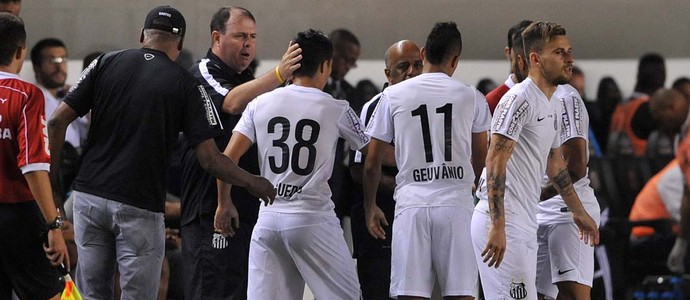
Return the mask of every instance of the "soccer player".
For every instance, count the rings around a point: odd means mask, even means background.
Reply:
[[[49,175],[50,155],[47,141],[43,94],[39,88],[20,79],[17,75],[21,69],[26,56],[26,33],[23,21],[18,17],[3,11],[0,15],[0,241],[0,299],[11,299],[12,289],[22,299],[59,299],[64,285],[58,279],[61,275],[50,265],[69,264],[69,257],[62,233],[61,227],[62,223],[52,197]],[[45,247],[42,235],[47,235]]]
[[[368,233],[364,213],[363,200],[354,202],[352,210],[352,230],[354,251],[353,255],[357,260],[357,270],[364,300],[375,299],[389,299],[389,294],[391,267],[391,239],[380,240],[373,237]],[[419,47],[413,42],[409,40],[402,40],[390,46],[386,51],[384,60],[386,68],[384,70],[387,80],[384,87],[397,84],[407,79],[415,77],[421,73],[423,64]],[[377,203],[384,213],[387,220],[393,221],[395,202],[393,196],[396,184],[395,177],[398,171],[395,167],[385,166],[382,170],[377,197]],[[360,185],[364,182],[362,177],[364,158],[360,151],[356,151],[352,156],[352,162],[350,166],[350,171],[354,180]],[[380,93],[365,103],[360,114],[360,121],[365,127],[369,122],[371,117],[380,100],[382,94]],[[392,222],[385,229],[387,234],[391,234]]]
[[[338,137],[345,138],[354,149],[360,149],[368,143],[369,139],[361,128],[358,117],[346,101],[333,99],[330,95],[321,91],[328,80],[332,67],[332,45],[329,39],[320,32],[309,30],[298,34],[294,40],[302,50],[301,67],[293,73],[294,84],[262,95],[250,102],[237,125],[224,153],[236,162],[255,142],[257,144],[261,171],[278,189],[278,194],[273,205],[261,207],[250,243],[248,293],[248,299],[302,299],[305,281],[317,299],[360,299],[361,294],[353,260],[350,256],[339,221],[335,214],[331,193],[327,181],[332,171]],[[231,202],[229,186],[219,181],[219,209]],[[223,234],[230,229],[222,225]]]
[[[575,192],[563,159],[558,134],[560,110],[557,101],[552,99],[557,86],[568,82],[572,73],[572,51],[564,28],[557,24],[549,22],[533,22],[522,34],[529,69],[528,78],[511,89],[500,101],[492,121],[491,143],[477,194],[480,200],[475,209],[472,220],[472,237],[484,293],[487,299],[513,298],[537,299],[535,279],[537,260],[537,215],[540,192],[540,181],[545,171],[564,200],[585,242],[594,245],[598,243],[598,229],[595,221],[588,215]]]
[[[487,133],[490,123],[488,107],[482,94],[473,87],[450,78],[457,67],[462,49],[461,34],[454,22],[436,23],[428,36],[421,54],[424,64],[422,74],[385,89],[367,129],[372,138],[364,168],[365,211],[368,229],[371,235],[380,239],[387,238],[383,227],[388,225],[385,215],[377,205],[376,198],[383,156],[382,149],[395,139],[395,160],[399,169],[395,194],[395,224],[393,228],[390,296],[400,299],[415,299],[430,298],[435,281],[438,281],[445,299],[471,299],[477,283],[477,267],[472,247],[469,226],[473,207],[472,186],[483,165],[487,149]]]
[[[538,229],[537,277],[536,281],[538,294],[556,299],[589,299],[594,272],[594,248],[581,242],[577,226],[573,220],[570,210],[562,198],[551,184],[542,189],[537,217]],[[575,190],[585,209],[598,225],[600,220],[600,208],[589,180],[587,168],[589,157],[589,142],[588,138],[589,116],[583,100],[577,90],[568,84],[558,86],[553,98],[560,108],[560,131],[561,149]]]

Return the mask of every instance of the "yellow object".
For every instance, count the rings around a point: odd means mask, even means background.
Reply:
[[[76,286],[70,276],[71,275],[66,275],[64,276],[65,282],[65,287],[63,291],[61,296],[61,300],[82,300],[82,298]]]
[[[281,75],[279,71],[279,66],[276,66],[275,71],[276,76],[278,80],[282,83],[285,82],[285,81]]]

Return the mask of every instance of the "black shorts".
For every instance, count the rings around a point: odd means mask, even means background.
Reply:
[[[11,299],[11,293],[13,289],[20,299],[48,299],[63,291],[65,285],[60,280],[61,276],[57,270],[52,267],[43,249],[43,239],[42,235],[45,229],[45,222],[36,201],[13,204],[0,204],[0,254],[0,300]]]

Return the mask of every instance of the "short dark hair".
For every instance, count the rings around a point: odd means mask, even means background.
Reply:
[[[508,39],[507,48],[512,49],[515,44],[514,43],[514,37],[516,34],[521,35],[525,28],[526,28],[534,21],[528,20],[523,20],[509,28],[507,39]]]
[[[459,55],[462,51],[462,39],[461,34],[455,22],[440,22],[435,24],[428,36],[425,44],[426,60],[430,63],[436,65],[440,64],[448,59],[452,58],[455,55]]]
[[[673,82],[672,87],[674,89],[678,90],[682,90],[684,86],[690,84],[690,78],[686,77],[680,77]]]
[[[21,18],[18,17],[6,12],[0,12],[0,65],[5,66],[9,66],[12,62],[18,48],[25,46],[26,40],[26,33],[24,23]]]
[[[334,49],[341,50],[345,47],[346,44],[353,44],[360,47],[360,43],[356,36],[352,32],[348,30],[343,28],[333,30],[328,37],[332,43]]]
[[[546,43],[550,42],[554,37],[566,35],[566,30],[560,25],[556,23],[543,21],[532,22],[522,33],[522,36],[526,55],[526,59],[529,64],[529,53],[534,52],[541,53]]]
[[[333,46],[329,38],[324,35],[321,31],[310,29],[302,32],[299,32],[293,40],[296,43],[298,43],[302,51],[302,58],[300,62],[301,66],[293,72],[293,76],[304,76],[313,77],[318,69],[322,62],[332,59],[333,51]]]
[[[61,47],[66,49],[65,44],[60,40],[56,38],[45,38],[36,43],[31,50],[30,57],[31,55],[31,61],[34,66],[39,66],[42,62],[41,52],[46,48]]]
[[[656,90],[663,87],[665,82],[666,77],[665,60],[660,54],[654,53],[647,53],[640,58],[639,61],[636,79],[635,91],[651,94]]]
[[[244,8],[237,6],[230,6],[226,7],[221,7],[212,17],[210,25],[210,32],[217,31],[222,34],[226,34],[226,24],[231,15],[232,10],[239,10],[241,13],[241,15],[249,18],[256,23],[256,21],[252,13],[248,10]]]

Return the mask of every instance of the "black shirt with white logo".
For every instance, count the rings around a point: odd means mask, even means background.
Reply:
[[[192,144],[197,144],[213,136],[214,128],[219,126],[218,117],[208,99],[202,99],[203,89],[194,77],[174,62],[163,52],[145,48],[116,51],[101,55],[82,73],[64,101],[81,116],[91,111],[91,122],[81,168],[74,184],[74,189],[119,202],[156,212],[164,212],[167,172],[170,162],[170,153],[180,131],[184,133]]]
[[[222,128],[215,130],[214,139],[219,150],[224,151],[232,135],[232,131],[242,115],[234,115],[222,112],[222,104],[228,92],[235,87],[254,79],[253,75],[247,70],[239,73],[229,67],[219,58],[209,50],[206,56],[191,67],[190,71],[204,87],[220,117]],[[182,178],[181,205],[182,209],[181,224],[186,225],[202,215],[213,217],[217,207],[217,191],[216,178],[205,171],[199,164],[191,142],[184,140],[182,152]],[[237,209],[241,223],[253,225],[258,217],[259,202],[257,197],[250,194],[246,189],[234,186],[231,193],[234,205]],[[259,174],[257,148],[254,144],[240,160],[238,165],[245,170],[253,174]]]

